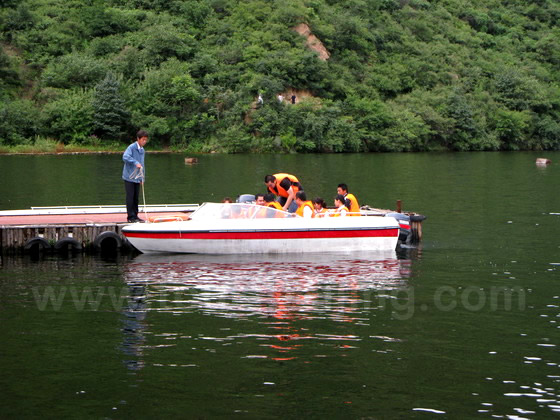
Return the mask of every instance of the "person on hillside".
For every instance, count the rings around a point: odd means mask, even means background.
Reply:
[[[326,214],[328,210],[325,202],[322,198],[318,197],[313,200],[312,201],[314,209],[314,217],[325,217]]]
[[[129,145],[123,154],[124,168],[123,166],[122,179],[124,180],[126,197],[127,219],[128,222],[142,222],[143,220],[138,217],[138,206],[140,186],[144,183],[145,175],[145,166],[144,168],[145,152],[144,147],[148,141],[148,133],[140,129],[137,133],[135,142]]]
[[[268,189],[268,191],[278,196],[278,200],[282,206],[282,210],[293,213],[297,210],[297,206],[294,200],[297,192],[304,189],[296,176],[284,173],[279,173],[274,175],[266,175],[264,181]]]
[[[337,193],[343,196],[345,200],[345,204],[347,208],[348,208],[350,212],[349,216],[360,216],[360,207],[357,198],[352,194],[348,192],[348,188],[347,184],[342,183],[337,186]]]
[[[291,103],[294,104],[296,103],[296,96],[294,93],[291,97]]]
[[[295,201],[298,206],[296,213],[298,216],[306,218],[312,218],[314,211],[313,205],[311,201],[307,201],[306,193],[303,191],[297,191]]]

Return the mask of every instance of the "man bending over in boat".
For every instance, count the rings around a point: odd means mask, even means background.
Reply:
[[[264,181],[269,191],[279,197],[278,200],[282,206],[284,211],[287,211],[293,214],[297,209],[297,204],[294,202],[296,193],[303,189],[298,179],[294,175],[283,173],[279,173],[274,175],[266,175]]]
[[[346,184],[342,183],[337,186],[337,194],[344,196],[346,206],[350,212],[349,216],[360,216],[360,208],[357,198],[352,194],[348,193],[348,187]]]
[[[298,206],[296,213],[298,216],[306,218],[313,218],[313,205],[311,201],[307,201],[306,193],[303,191],[297,191],[295,201]]]

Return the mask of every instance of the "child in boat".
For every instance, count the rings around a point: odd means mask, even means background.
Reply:
[[[313,200],[312,201],[314,209],[314,213],[313,217],[325,217],[326,214],[328,210],[325,202],[322,198],[318,197]]]
[[[345,204],[345,199],[343,195],[339,194],[335,197],[334,202],[334,204],[336,208],[331,216],[335,217],[338,216],[342,217],[346,216],[349,210],[348,209]]]

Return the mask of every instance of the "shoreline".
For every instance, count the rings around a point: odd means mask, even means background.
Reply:
[[[52,151],[45,152],[41,151],[19,152],[0,152],[0,156],[13,155],[69,155],[92,154],[120,154],[124,153],[124,149],[123,151],[74,151],[60,152]],[[146,150],[146,153],[154,154],[163,154],[167,153],[171,154],[180,153],[186,153],[183,151],[161,150]]]

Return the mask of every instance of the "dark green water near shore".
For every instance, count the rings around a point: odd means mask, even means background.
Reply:
[[[137,256],[2,256],[0,275],[0,418],[301,418],[497,418],[551,418],[560,416],[560,153],[468,153],[462,154],[290,155],[258,156],[201,156],[198,165],[185,165],[183,155],[147,155],[146,203],[151,204],[220,201],[223,197],[262,191],[264,174],[284,171],[297,174],[309,195],[333,199],[337,184],[345,181],[361,203],[391,209],[400,198],[404,208],[427,215],[421,247],[380,255],[314,255],[281,257]],[[124,196],[119,155],[75,155],[69,156],[1,156],[0,210],[51,205],[121,204]],[[536,157],[548,157],[553,163],[544,168],[535,166]]]

